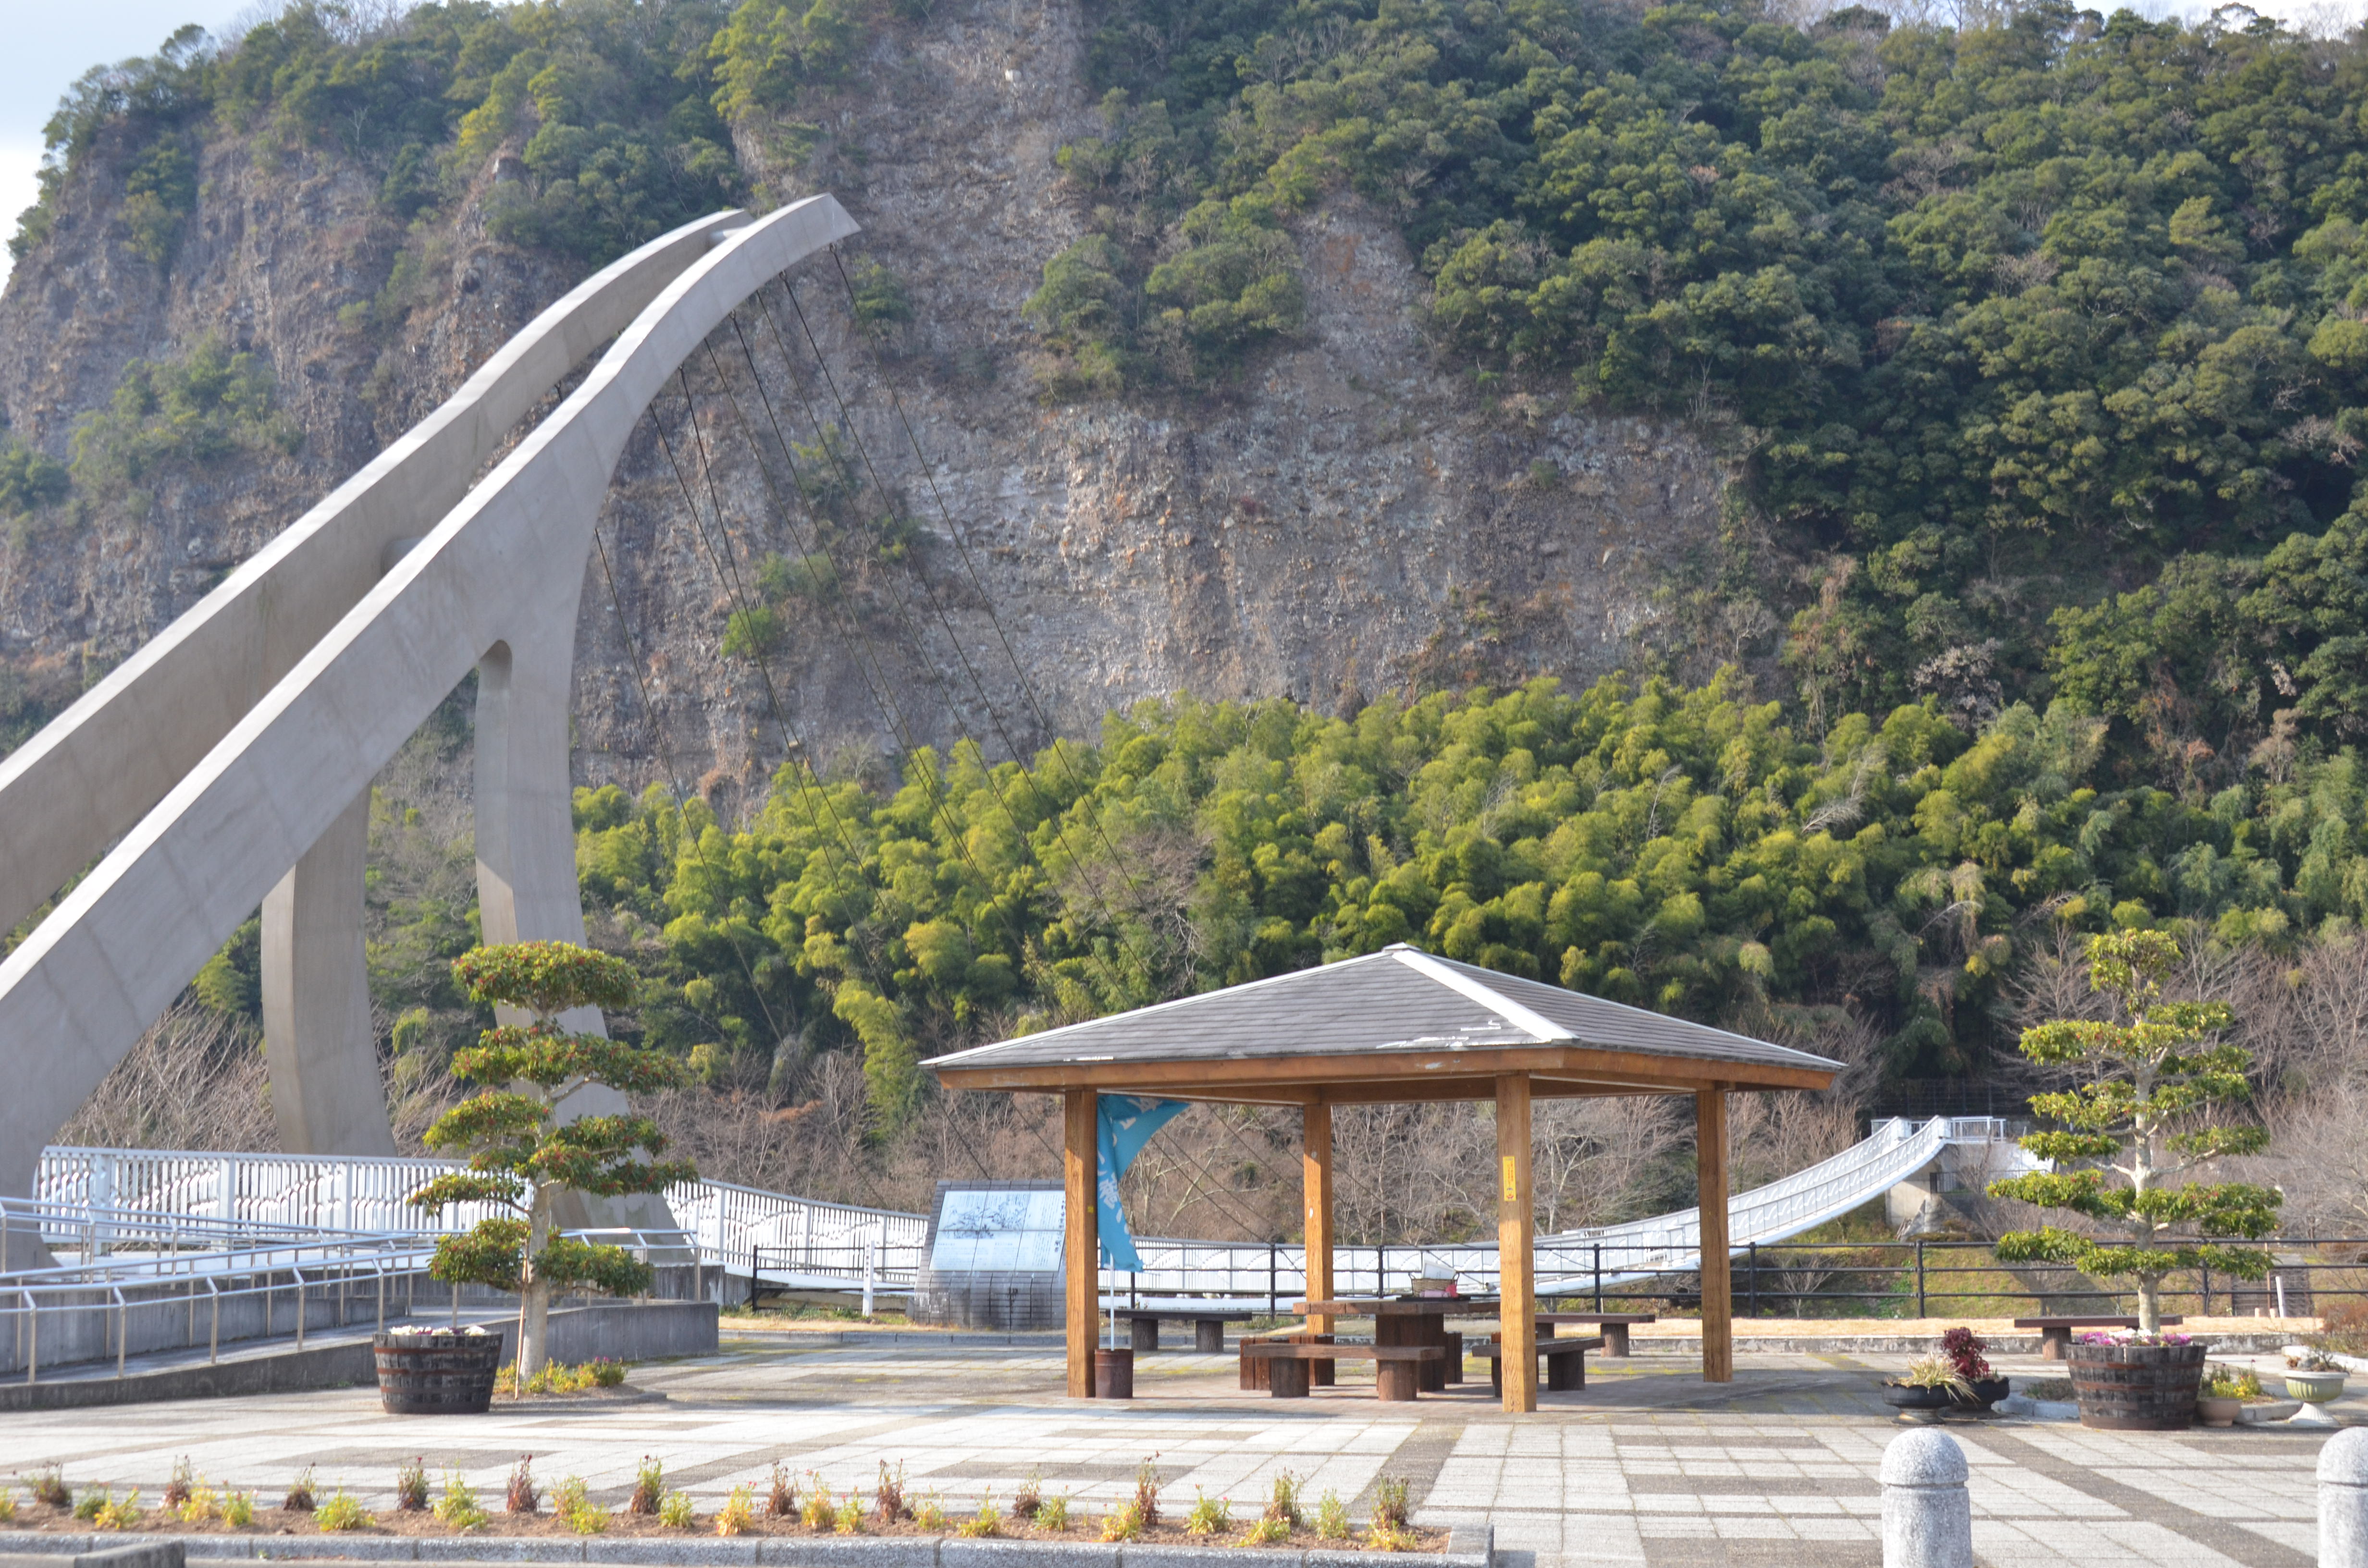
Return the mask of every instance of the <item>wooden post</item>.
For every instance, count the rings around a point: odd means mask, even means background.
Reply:
[[[1329,1105],[1319,1100],[1303,1107],[1303,1178],[1306,1297],[1310,1300],[1330,1300],[1334,1294],[1333,1250],[1334,1219],[1331,1113]],[[1335,1324],[1329,1315],[1310,1312],[1305,1323],[1308,1332],[1318,1334],[1333,1333]]]
[[[1067,1394],[1087,1399],[1094,1395],[1094,1359],[1099,1317],[1099,1259],[1097,1195],[1097,1090],[1071,1089],[1064,1092],[1064,1170],[1065,1213],[1064,1256]]]
[[[1499,1169],[1498,1246],[1499,1250],[1502,1406],[1507,1413],[1530,1412],[1537,1408],[1537,1357],[1532,1227],[1531,1081],[1527,1074],[1508,1074],[1496,1079],[1496,1111]]]
[[[1724,1089],[1709,1088],[1696,1093],[1703,1381],[1725,1383],[1733,1380],[1732,1292],[1730,1259],[1726,1118]]]

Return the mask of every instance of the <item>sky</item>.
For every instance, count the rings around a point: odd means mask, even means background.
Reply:
[[[6,49],[0,49],[0,233],[14,233],[17,216],[35,199],[44,125],[68,85],[93,64],[152,53],[179,25],[194,21],[218,33],[235,19],[252,18],[261,8],[252,0],[0,0],[0,15],[7,17]],[[2255,8],[2267,15],[2323,27],[2336,14],[2358,17],[2368,0],[2255,0]],[[2208,0],[2144,0],[2135,7],[2150,14],[2203,15],[2211,8]],[[0,248],[0,283],[4,285],[12,259]]]

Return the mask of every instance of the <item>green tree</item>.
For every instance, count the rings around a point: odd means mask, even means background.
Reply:
[[[2239,1183],[2168,1183],[2200,1163],[2260,1152],[2268,1141],[2263,1128],[2213,1121],[2212,1112],[2247,1098],[2250,1052],[2209,1040],[2234,1021],[2226,1004],[2164,1001],[2163,983],[2180,960],[2179,943],[2162,931],[2137,930],[2096,937],[2089,945],[2091,987],[2112,999],[2116,1017],[2106,1020],[2054,1019],[2024,1032],[2021,1050],[2035,1062],[2084,1068],[2089,1080],[2069,1090],[2032,1096],[2032,1109],[2066,1129],[2033,1133],[2020,1140],[2025,1150],[2054,1162],[2101,1162],[1992,1182],[1988,1194],[2075,1213],[2118,1238],[2050,1226],[2000,1236],[1996,1251],[2002,1261],[2066,1263],[2092,1275],[2135,1280],[2142,1332],[2159,1332],[2161,1281],[2174,1270],[2208,1267],[2239,1278],[2260,1278],[2269,1269],[2268,1253],[2208,1238],[2264,1237],[2274,1228],[2280,1193]]]
[[[564,1027],[564,1016],[581,1008],[619,1008],[633,1000],[635,974],[622,960],[565,943],[536,942],[475,949],[453,962],[454,975],[474,1002],[526,1013],[526,1023],[498,1023],[452,1059],[453,1076],[488,1086],[437,1120],[425,1136],[430,1149],[470,1154],[467,1170],[438,1176],[412,1195],[413,1204],[434,1212],[459,1201],[506,1205],[516,1216],[485,1218],[467,1233],[438,1239],[430,1276],[450,1284],[475,1283],[521,1292],[524,1309],[518,1365],[521,1384],[548,1360],[547,1318],[550,1297],[558,1288],[586,1288],[621,1296],[648,1289],[650,1268],[620,1247],[553,1234],[554,1196],[566,1189],[606,1198],[653,1192],[696,1176],[689,1162],[658,1160],[666,1144],[650,1119],[631,1114],[561,1119],[561,1103],[586,1085],[601,1085],[629,1095],[674,1085],[684,1078],[681,1062],[658,1051]]]

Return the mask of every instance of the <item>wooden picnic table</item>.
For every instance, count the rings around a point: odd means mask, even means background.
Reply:
[[[1375,1346],[1435,1346],[1441,1356],[1418,1363],[1419,1386],[1423,1392],[1442,1392],[1449,1381],[1463,1381],[1462,1335],[1449,1335],[1444,1324],[1449,1316],[1495,1317],[1501,1313],[1502,1301],[1497,1297],[1389,1297],[1334,1300],[1309,1300],[1292,1303],[1292,1310],[1312,1316],[1372,1318],[1375,1325]]]
[[[1536,1319],[1542,1337],[1553,1337],[1557,1324],[1595,1326],[1600,1329],[1604,1357],[1626,1358],[1630,1354],[1629,1330],[1631,1325],[1656,1322],[1656,1313],[1558,1312],[1539,1313]]]
[[[2039,1328],[2042,1332],[2041,1358],[2044,1359],[2066,1360],[2072,1331],[2081,1327],[2139,1328],[2141,1320],[2135,1316],[2067,1314],[2013,1319],[2013,1326],[2020,1328]],[[2164,1315],[2158,1320],[2161,1325],[2168,1327],[2184,1322],[2180,1316]]]

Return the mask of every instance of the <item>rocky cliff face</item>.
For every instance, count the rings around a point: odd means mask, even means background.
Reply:
[[[1546,673],[1585,680],[1629,658],[1668,566],[1712,534],[1724,484],[1718,460],[1683,431],[1564,411],[1526,395],[1488,399],[1432,355],[1420,326],[1421,278],[1387,221],[1343,198],[1295,226],[1309,305],[1304,334],[1207,399],[1044,405],[1028,369],[1035,335],[1019,313],[1047,257],[1081,232],[1053,174],[1057,147],[1095,129],[1073,5],[942,7],[930,23],[880,44],[860,85],[827,105],[801,105],[824,139],[792,166],[747,137],[740,153],[771,197],[833,190],[866,230],[859,248],[904,280],[914,317],[880,334],[859,329],[833,264],[808,267],[787,295],[757,304],[686,368],[686,391],[662,397],[627,454],[601,523],[615,589],[595,558],[578,633],[580,771],[639,786],[665,769],[743,802],[793,742],[819,761],[974,734],[994,753],[1091,729],[1103,711],[1144,697],[1288,695],[1330,710],[1416,684]],[[23,690],[52,701],[154,631],[439,398],[573,279],[568,268],[489,242],[475,200],[504,175],[498,156],[454,218],[407,241],[422,267],[399,324],[370,326],[351,308],[380,297],[405,233],[372,208],[370,186],[323,150],[259,155],[220,132],[202,152],[199,206],[165,271],[128,246],[119,174],[78,177],[50,241],[20,263],[0,304],[0,405],[17,436],[63,460],[77,415],[104,406],[132,360],[167,357],[209,335],[267,363],[302,447],[251,443],[210,460],[164,464],[120,494],[85,498],[0,543],[0,648]],[[763,665],[723,654],[724,629],[763,556],[807,553],[806,521],[786,494],[771,429],[817,444],[809,410],[921,525],[904,566],[874,563],[836,591],[784,598],[780,636]]]

